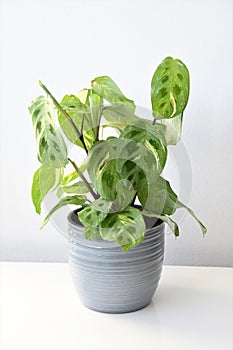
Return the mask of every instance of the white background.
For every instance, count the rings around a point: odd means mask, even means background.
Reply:
[[[182,140],[191,161],[192,173],[192,195],[189,204],[206,224],[208,231],[206,238],[202,238],[199,228],[190,216],[186,215],[181,221],[181,236],[176,241],[170,233],[166,235],[165,264],[225,266],[230,266],[232,262],[232,189],[232,136],[231,107],[232,75],[231,0],[221,0],[94,1],[26,1],[0,0],[1,7],[0,28],[1,51],[0,56],[0,81],[1,95],[0,114],[1,118],[0,159],[0,184],[1,188],[0,205],[0,246],[1,260],[10,261],[67,261],[67,242],[51,223],[43,231],[39,230],[42,219],[35,214],[30,197],[30,190],[33,173],[39,166],[36,159],[35,141],[27,108],[33,98],[43,93],[37,83],[40,78],[60,100],[65,93],[74,93],[86,86],[93,77],[100,75],[110,75],[118,84],[127,96],[134,99],[137,105],[150,108],[150,80],[157,65],[168,55],[182,59],[188,66],[191,76],[191,91],[189,104],[185,114]],[[182,183],[186,183],[188,179],[180,179],[179,189],[181,194]],[[174,182],[178,176],[174,169]],[[59,216],[65,222],[65,217]]]

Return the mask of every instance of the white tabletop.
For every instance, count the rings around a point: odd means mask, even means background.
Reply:
[[[165,266],[159,288],[151,304],[144,309],[133,313],[113,315],[109,314],[103,314],[86,309],[79,301],[71,281],[68,264],[48,263],[0,263],[0,350],[7,350],[152,350],[232,350],[232,268],[176,267]]]

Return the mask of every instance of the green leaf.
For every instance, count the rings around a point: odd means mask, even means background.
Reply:
[[[165,165],[167,157],[167,153],[166,142],[164,135],[165,128],[161,125],[156,124],[152,125],[145,120],[138,120],[133,122],[124,129],[121,134],[120,137],[125,139],[129,139],[141,144],[147,148],[154,156],[159,167],[159,172],[161,172]]]
[[[137,193],[140,202],[143,206],[148,212],[158,214],[158,215],[163,214],[171,215],[175,212],[176,208],[177,196],[171,187],[169,182],[161,177],[158,177],[154,182],[148,183],[145,178],[140,182],[140,187]]]
[[[76,170],[73,171],[65,175],[64,176],[62,180],[61,181],[61,185],[66,185],[68,184],[79,177],[79,176]],[[86,170],[87,166],[87,165],[88,164],[84,163],[78,168],[80,169],[82,173]]]
[[[160,178],[161,184],[163,181],[163,186],[166,186],[166,199],[164,208],[163,213],[169,215],[170,215],[174,214],[176,210],[176,206],[178,199],[177,195],[176,194],[172,189],[169,182],[166,180],[162,178]]]
[[[99,198],[79,212],[78,215],[79,219],[84,226],[86,230],[86,234],[88,235],[88,239],[94,238],[98,237],[100,225],[101,223],[109,213],[117,213],[115,212],[120,210],[117,207],[117,202],[113,202],[107,201],[103,198]]]
[[[61,182],[61,185],[66,185],[74,180],[79,176],[76,170],[73,171],[69,173],[64,176]]]
[[[89,89],[85,88],[81,90],[77,93],[77,96],[81,103],[85,104],[83,105],[87,104],[88,100],[87,102],[89,91]]]
[[[72,95],[65,95],[62,100],[60,104],[62,108],[66,110],[67,111],[69,115],[72,115],[74,113],[81,112],[85,111],[86,107],[85,104],[83,104],[77,96],[70,94]]]
[[[64,141],[61,135],[57,130],[55,119],[56,116],[54,106],[50,97],[40,96],[32,102],[31,106],[28,108],[32,118],[32,121],[36,136],[38,160],[44,165],[48,167],[59,168],[64,165],[68,164],[67,155],[67,149]]]
[[[169,217],[170,216],[163,215],[159,215],[147,212],[148,211],[143,211],[142,213],[144,216],[155,217],[159,219],[168,224],[169,227],[176,237],[179,236],[179,228],[176,222]]]
[[[97,94],[113,105],[117,104],[121,104],[125,107],[130,111],[133,112],[135,111],[135,105],[133,101],[125,97],[124,95],[119,88],[111,78],[107,76],[101,76],[96,78],[91,82],[91,86],[95,93]]]
[[[149,183],[154,181],[159,173],[157,166],[156,160],[151,152],[144,146],[132,140],[120,139],[115,138],[105,141],[94,146],[89,154],[88,163],[88,172],[91,180],[98,193],[106,200],[113,202],[113,206],[118,210],[122,210],[127,206],[131,204],[140,185],[143,174]]]
[[[71,95],[65,95],[62,100],[60,104],[62,108],[66,111],[79,131],[80,132],[81,132],[82,122],[84,114],[88,112],[87,111],[85,105],[81,102],[77,96]],[[61,127],[64,133],[70,142],[79,146],[83,149],[83,145],[78,134],[77,133],[74,129],[69,120],[65,117],[63,113],[59,112],[58,115],[58,119]]]
[[[111,212],[111,204],[101,199],[95,200],[95,202],[81,210],[78,214],[79,219],[85,227],[84,234],[87,239],[101,238],[105,240],[109,240],[121,245],[123,250],[127,250],[139,244],[143,240],[145,231],[145,223],[140,211],[132,207],[128,207],[124,210],[120,212]]]
[[[91,119],[91,125],[94,130],[95,135],[98,131],[99,126],[100,122],[100,119],[102,115],[103,99],[98,95],[91,90],[88,96],[88,98],[90,107]]]
[[[121,104],[116,104],[118,105],[108,106],[104,106],[103,111],[103,116],[106,121],[110,122],[110,125],[115,125],[116,123],[119,125],[123,125],[125,126],[132,122],[139,120],[140,120],[140,118],[136,116],[136,115],[123,105]]]
[[[86,239],[90,240],[97,239],[101,239],[101,238],[100,234],[99,229],[84,228],[83,231],[83,233]]]
[[[189,95],[189,73],[187,68],[182,61],[178,59],[174,59],[171,57],[166,57],[158,67],[155,72],[152,79],[151,86],[151,98],[153,114],[156,119],[172,118],[178,115],[182,114],[187,104]]]
[[[76,194],[81,195],[89,192],[89,188],[88,190],[84,182],[80,181],[71,185],[62,186],[58,188],[57,192],[57,196],[60,197],[62,194],[67,193],[72,194]]]
[[[176,204],[176,207],[179,208],[185,208],[189,213],[198,223],[199,224],[202,231],[203,235],[205,235],[207,231],[207,229],[202,222],[198,219],[193,210],[178,200]]]
[[[83,232],[86,239],[90,240],[93,239],[101,239],[100,233],[99,230],[99,223],[103,220],[106,215],[103,209],[103,205],[105,208],[106,212],[107,210],[106,206],[107,202],[101,203],[102,199],[99,199],[95,201],[90,205],[87,205],[85,208],[78,212],[78,216],[80,221],[84,226]],[[101,207],[101,211],[97,210]]]
[[[133,189],[137,191],[143,178],[146,177],[145,174],[147,170],[150,171],[149,167],[148,165],[148,169],[146,168],[141,168],[139,162],[135,162],[131,160],[119,159],[116,162],[117,167],[122,179],[126,180],[127,182],[131,183]],[[149,173],[148,177],[153,176],[151,175],[153,174]],[[140,158],[137,159],[140,161]]]
[[[133,184],[128,180],[126,179],[122,179],[117,183],[116,188],[117,196],[113,202],[112,207],[113,207],[115,211],[120,211],[124,209],[132,203],[135,197],[137,192],[134,188]]]
[[[55,188],[58,185],[63,174],[63,168],[50,168],[43,166],[41,166],[35,173],[33,179],[32,187],[31,191],[32,199],[36,211],[39,215],[41,212],[41,204],[43,200],[46,195],[50,190]]]
[[[111,160],[107,162],[106,162],[96,175],[96,181],[95,186],[97,191],[100,195],[102,197],[108,201],[113,201],[116,199],[117,195],[117,191],[116,187],[118,183],[121,179],[120,175],[117,171],[116,166],[116,162],[115,160]]]
[[[148,183],[145,177],[142,182],[140,184],[137,194],[138,197],[140,202],[145,209],[151,213],[162,214],[164,211],[166,200],[167,193],[166,188],[163,184],[163,186],[159,185],[160,181],[156,181],[151,183]]]
[[[105,213],[97,210],[90,205],[87,205],[85,208],[78,212],[78,217],[82,224],[87,228],[91,230],[94,230],[98,228],[100,223],[104,218],[106,215]]]
[[[86,104],[83,104],[77,96],[71,95],[65,95],[61,102],[61,107],[67,112],[83,138],[86,146],[88,150],[92,147],[96,140],[97,140],[100,120],[102,113],[102,98],[93,92],[88,90],[88,93],[86,97]],[[73,143],[81,147],[83,147],[80,136],[76,133],[73,127],[67,118],[61,113],[58,114],[60,124],[67,138]]]
[[[76,195],[72,196],[68,196],[63,198],[51,209],[49,213],[46,217],[41,227],[41,230],[47,224],[52,214],[56,211],[62,207],[68,205],[72,205],[70,204],[81,206],[85,204],[86,200],[87,199],[83,196]]]
[[[115,211],[113,206],[113,202],[109,201],[104,200],[106,199],[100,198],[90,204],[90,207],[94,209],[95,211],[102,212],[104,214],[106,214]],[[103,215],[102,220],[104,217]],[[99,221],[98,224],[99,226]]]
[[[103,99],[98,95],[91,90],[89,90],[88,96],[87,96],[89,108],[88,118],[89,119],[84,121],[84,137],[85,143],[87,146],[88,150],[90,150],[94,144],[98,139],[99,130],[100,122],[102,114],[102,107]]]
[[[127,125],[123,123],[113,122],[108,122],[110,123],[105,123],[101,125],[103,129],[110,128],[114,128],[118,133],[122,131],[125,127]]]
[[[115,159],[115,170],[111,168],[108,172],[109,176],[119,177],[122,180],[126,179],[133,184],[133,180],[131,181],[131,175],[134,176],[136,166],[141,171],[145,172],[149,182],[154,180],[159,173],[160,167],[153,155],[148,149],[141,144],[131,140],[115,138],[96,144],[89,153],[87,169],[91,180],[98,192],[101,191],[100,184],[102,183],[98,179],[103,176],[103,170],[109,170],[108,165],[104,168],[105,164]],[[115,180],[110,178],[108,179],[106,175],[106,180],[112,185],[117,183],[118,178]],[[116,189],[112,188],[112,192]]]
[[[207,230],[203,223],[198,219],[193,210],[186,206],[186,205],[179,201],[177,196],[170,186],[170,183],[161,177],[159,177],[156,182],[151,186],[150,191],[150,196],[147,195],[147,191],[145,189],[145,183],[142,183],[142,187],[138,192],[138,196],[141,203],[144,207],[143,214],[147,216],[154,216],[160,218],[162,221],[165,216],[169,222],[171,219],[165,215],[171,215],[179,208],[185,208],[189,213],[189,214],[193,216],[200,226],[204,236],[206,234]],[[167,222],[168,224],[175,234],[178,232],[176,227],[173,223]]]
[[[166,141],[168,145],[176,145],[179,140],[180,140],[181,136],[182,128],[183,114],[180,114],[173,118],[169,119],[161,119],[160,122],[161,123],[165,126],[165,133],[164,133]]]
[[[108,186],[103,179],[101,191],[107,198],[108,193],[109,195],[110,196],[106,199],[102,198],[100,198],[92,203],[91,206],[95,209],[102,212],[107,213],[111,212],[120,211],[124,209],[131,204],[136,194],[136,189],[135,191],[131,183],[125,179],[123,180],[120,179],[118,182],[114,183],[114,187],[113,187],[112,191],[115,190],[114,192],[114,196],[112,198],[112,196],[109,192],[111,191],[111,187],[108,187]],[[111,199],[107,199],[110,197]]]
[[[128,207],[120,212],[112,213],[108,214],[103,221],[100,222],[100,234],[103,239],[106,240],[112,241],[120,245],[123,251],[126,251],[136,246],[141,243],[144,238],[145,231],[146,229],[144,220],[140,210],[132,207]]]

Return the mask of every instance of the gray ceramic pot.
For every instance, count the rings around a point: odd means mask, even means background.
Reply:
[[[88,240],[83,236],[82,227],[75,212],[71,212],[68,217],[69,251],[69,262],[73,281],[76,289],[83,304],[90,309],[102,312],[113,313],[121,313],[135,311],[144,307],[150,303],[157,287],[161,275],[164,252],[164,223],[160,222],[154,227],[147,229],[144,241],[136,247],[124,253],[117,244],[108,241],[100,240]]]

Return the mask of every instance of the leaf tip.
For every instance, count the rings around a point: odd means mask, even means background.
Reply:
[[[122,245],[121,248],[124,253],[128,251],[129,249],[129,247]]]
[[[207,232],[207,228],[205,227],[204,226],[202,230],[203,236],[204,239],[205,237]]]
[[[32,195],[32,200],[34,207],[35,211],[39,216],[41,213],[41,202],[36,201],[36,199],[33,195],[33,192]]]
[[[48,222],[50,220],[48,219],[50,218],[46,217],[43,222],[40,228],[40,230],[42,230]]]
[[[32,200],[32,202],[36,213],[39,215],[41,214],[41,202],[38,202],[33,194],[33,190],[32,192],[32,196],[31,194]]]
[[[38,83],[40,87],[41,86],[42,88],[43,84],[40,79]]]

